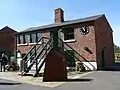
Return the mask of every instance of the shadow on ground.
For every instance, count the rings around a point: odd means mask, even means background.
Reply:
[[[0,85],[19,85],[23,83],[10,83],[4,82],[0,82]]]
[[[92,79],[68,79],[64,81],[68,82],[89,82],[94,80]]]
[[[31,74],[27,73],[29,74],[25,74],[22,76],[33,76],[35,75]],[[37,77],[42,77],[43,75],[43,73],[39,73]]]
[[[97,71],[120,71],[120,60],[119,62],[115,62],[113,65],[108,67],[104,69],[100,69]]]
[[[94,80],[92,79],[69,79],[65,80],[60,80],[48,81],[43,81],[46,82],[89,82]]]

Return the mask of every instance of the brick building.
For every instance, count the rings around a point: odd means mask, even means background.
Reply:
[[[14,30],[7,26],[3,28],[0,30],[0,54],[1,56],[2,52],[5,52],[8,56],[10,60],[10,56],[13,55],[14,55],[14,51],[16,50],[16,38],[15,34],[18,32]]]
[[[94,70],[99,69],[103,69],[108,67],[114,63],[114,49],[112,32],[113,32],[104,14],[100,15],[97,15],[83,18],[74,20],[70,20],[66,21],[64,19],[64,11],[60,8],[56,9],[55,10],[55,19],[53,24],[51,24],[43,26],[29,28],[23,31],[18,33],[17,38],[17,50],[21,50],[19,51],[23,54],[27,54],[34,45],[36,45],[37,41],[42,37],[46,37],[50,38],[50,37],[52,34],[57,37],[56,42],[58,42],[59,44],[60,40],[61,40],[75,50],[69,49],[66,45],[67,50],[65,52],[69,51],[71,52],[73,56],[71,57],[72,59],[69,58],[68,62],[68,66],[71,67],[75,67],[76,63],[74,62],[78,61],[73,57],[76,57],[82,61],[86,68],[89,67],[89,69]],[[61,39],[59,39],[60,37]],[[39,44],[41,44],[40,42]]]

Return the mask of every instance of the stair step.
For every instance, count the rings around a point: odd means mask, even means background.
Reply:
[[[45,64],[44,64],[39,72],[42,73],[40,72],[44,72]],[[28,72],[32,71],[36,71],[36,67],[32,67],[30,71]]]

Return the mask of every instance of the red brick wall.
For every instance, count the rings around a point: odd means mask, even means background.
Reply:
[[[114,56],[113,51],[114,51],[113,46],[113,42],[112,31],[109,24],[108,24],[106,19],[104,18],[106,17],[101,17],[101,18],[93,22],[94,21],[89,22],[76,24],[74,25],[69,25],[74,28],[75,40],[77,41],[73,42],[67,43],[68,44],[74,49],[87,60],[90,61],[96,61],[96,59],[98,63],[98,67],[101,65],[99,65],[100,63],[100,50],[105,47],[106,47],[105,54],[105,65],[107,66],[113,63],[114,61],[113,54]],[[90,32],[86,35],[82,35],[80,32],[80,27],[85,25],[88,26],[90,28]],[[20,48],[19,46],[20,51],[24,52],[28,52],[31,47],[30,46],[26,47],[27,46],[21,46]],[[46,37],[50,37],[50,33],[47,31],[43,31],[42,34],[42,36]],[[84,49],[85,47],[89,48],[89,50],[93,53],[90,53]],[[61,32],[61,37],[64,41],[64,35],[62,31]],[[82,60],[81,57],[80,60]]]
[[[31,45],[27,44],[23,44],[25,45],[21,44],[20,46],[20,43],[17,47],[17,50],[20,50],[21,53],[24,54],[22,53],[27,54],[30,50],[35,44]],[[41,34],[42,32],[42,37],[49,37],[50,35],[48,31],[47,33],[44,29],[44,33],[42,30]],[[46,40],[45,39],[45,41],[46,41]]]
[[[77,41],[73,42],[67,43],[68,44],[74,49],[87,60],[90,61],[96,61],[96,49],[95,38],[94,23],[92,22],[85,22],[87,23],[84,23],[73,25],[72,26],[74,29],[75,40]],[[83,26],[85,26],[83,25],[89,26],[90,30],[90,32],[86,35],[82,35],[80,32],[80,27]],[[89,49],[92,53],[90,53],[83,48],[88,47]],[[64,35],[61,31],[61,38],[64,39]],[[82,60],[82,59],[83,58],[79,59]]]
[[[107,19],[104,17],[103,17],[99,18],[99,19],[95,21],[95,29],[96,33],[95,31],[96,35],[96,44],[97,50],[96,48],[97,52],[97,56],[98,66],[100,66],[100,53],[101,49],[104,49],[105,51],[105,67],[106,67],[114,63],[114,50],[113,39],[112,30],[108,22],[107,23]]]
[[[3,29],[5,30],[0,31],[0,50],[5,51],[9,51],[13,53],[16,48],[16,41],[15,32],[8,29]]]
[[[17,46],[17,50],[21,50],[19,51],[23,54],[27,54],[29,51],[34,45],[32,45],[26,44],[28,45],[19,45]]]
[[[96,61],[96,49],[95,38],[94,23],[92,22],[86,22],[88,23],[83,23],[74,25],[70,25],[74,28],[75,34],[74,32],[75,36],[75,40],[77,41],[69,43],[68,44],[74,49],[87,60],[90,61]],[[80,32],[80,27],[83,26],[85,25],[89,26],[90,30],[90,32],[86,35],[82,35]],[[33,46],[25,45],[23,46],[18,46],[18,50],[19,50],[23,53],[27,53],[31,48]],[[47,37],[51,36],[50,35],[50,33],[46,31],[47,32],[42,32],[42,36]],[[83,48],[88,47],[89,49],[92,53],[92,54],[87,51]],[[61,38],[64,39],[64,35],[61,31]]]

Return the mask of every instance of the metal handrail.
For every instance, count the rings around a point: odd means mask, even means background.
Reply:
[[[48,51],[49,50],[52,44],[53,43],[50,43],[48,48],[45,50]],[[44,53],[42,57],[40,59],[38,63],[39,64],[41,60],[47,53]]]
[[[34,59],[33,62],[35,62],[35,60],[39,57],[46,47],[49,42],[52,38],[49,39],[49,40],[39,53]]]
[[[35,44],[23,58],[23,60],[27,57],[30,52],[37,46]],[[40,38],[40,39],[36,44],[38,44],[43,38],[44,37]]]
[[[82,59],[83,57],[83,60],[87,62],[95,69],[95,67],[87,60],[77,52],[75,51],[77,50],[75,50],[70,46],[66,43],[65,44],[61,38],[60,39],[63,45],[64,44],[68,46],[68,47],[76,53],[78,54],[76,55],[79,55]],[[81,63],[82,61],[78,59]],[[87,67],[85,64],[84,65]],[[65,47],[64,46],[64,48],[65,48]],[[68,50],[68,49],[67,48],[67,50]],[[77,58],[77,57],[76,56],[76,58]],[[90,69],[90,68],[89,67],[89,69]]]
[[[38,74],[43,65],[45,61],[44,59],[41,64],[37,70],[35,74],[36,76]],[[39,64],[40,63],[42,58],[44,58],[44,56],[45,56],[49,53],[47,52],[46,51],[40,59],[38,63],[36,64]],[[53,43],[53,40],[49,45],[49,47],[45,50],[47,51],[51,51],[49,50]],[[52,49],[52,48],[51,47],[51,49]]]
[[[39,43],[40,42],[44,39],[50,39],[46,37],[41,37],[43,38],[39,38],[41,39],[37,41],[37,42],[29,51],[23,58],[22,60],[26,60],[24,59],[29,55],[32,50],[34,50]],[[32,55],[35,55],[33,54],[24,62],[27,63],[28,62]],[[40,46],[36,49],[38,50],[43,43],[44,45],[43,41],[41,45],[40,43]]]
[[[26,68],[29,73],[30,68],[34,65],[35,62],[45,49],[47,45],[48,45],[50,41],[53,37],[54,36],[51,36],[48,41],[42,49],[33,60],[29,66],[30,67]]]
[[[32,53],[30,57],[26,59],[28,60],[25,61],[26,64],[28,62],[31,57],[35,54],[35,53],[36,52]],[[40,44],[38,48],[37,47],[36,51],[41,47],[43,43],[41,44]],[[33,48],[30,52],[33,50],[34,50]],[[29,52],[29,54],[30,54],[30,53]]]
[[[79,60],[79,58],[77,58],[76,56],[74,57],[78,60],[83,64],[83,62],[81,60]],[[89,70],[90,68],[88,66],[84,64]],[[69,55],[74,55],[69,52],[67,54],[69,54]],[[64,47],[65,50],[69,50],[66,48]],[[63,50],[63,51],[65,51]],[[64,52],[65,53],[65,52]]]

